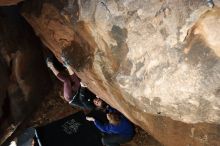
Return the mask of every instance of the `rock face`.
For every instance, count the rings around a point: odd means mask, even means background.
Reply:
[[[0,64],[1,72],[1,80],[0,84],[1,94],[1,107],[0,111],[1,121],[0,129],[1,133],[1,139],[3,135],[7,138],[20,124],[25,118],[29,116],[38,105],[38,104],[42,99],[49,91],[48,79],[49,79],[48,73],[46,74],[46,69],[43,65],[42,53],[39,49],[39,41],[35,42],[32,34],[32,37],[29,33],[31,29],[27,27],[21,17],[17,14],[17,10],[14,8],[1,7],[0,12],[0,30],[1,28],[0,44],[1,66]],[[35,72],[39,72],[39,76],[33,76]],[[0,140],[2,144],[4,138]]]
[[[53,87],[43,56],[42,45],[38,38],[35,36],[33,31],[27,23],[19,14],[18,8],[14,7],[0,7],[0,12],[0,84],[0,145],[8,138],[10,137],[12,133],[19,129],[25,128],[31,125],[44,123],[53,120],[60,118],[73,112],[71,108],[66,106],[62,100],[58,98],[58,94],[55,95],[55,92],[48,95],[49,91]],[[35,115],[32,114],[38,111]],[[51,103],[57,103],[55,104],[49,104]],[[44,102],[44,104],[40,103]]]
[[[24,0],[1,0],[0,2],[0,6],[8,6],[17,4],[22,1]]]
[[[171,146],[199,146],[206,145],[215,146],[220,145],[219,125],[220,123],[220,55],[220,16],[219,1],[214,1],[217,6],[213,9],[209,9],[202,0],[179,1],[180,0],[132,0],[126,1],[120,0],[106,1],[68,0],[64,1],[58,0],[41,0],[37,1],[29,1],[24,3],[23,15],[33,28],[44,44],[55,54],[58,59],[63,55],[75,70],[81,79],[87,84],[90,89],[104,100],[122,112],[135,123],[139,125],[163,144]]]

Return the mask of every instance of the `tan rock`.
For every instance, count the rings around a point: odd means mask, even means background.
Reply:
[[[199,0],[188,1],[134,0],[125,1],[121,0],[115,1],[72,1],[65,2],[57,0],[56,2],[43,2],[40,9],[35,9],[32,5],[26,4],[23,11],[23,15],[32,26],[37,34],[45,45],[60,59],[61,53],[66,57],[79,76],[88,86],[95,93],[104,100],[125,114],[131,120],[143,128],[164,145],[175,146],[200,146],[205,145],[216,146],[220,144],[218,130],[220,119],[220,110],[219,93],[220,83],[219,36],[218,38],[219,26],[218,2],[214,9],[207,8],[203,1]],[[32,11],[27,11],[30,7]]]

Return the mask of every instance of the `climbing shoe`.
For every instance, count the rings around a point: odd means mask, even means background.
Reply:
[[[61,55],[61,59],[63,62],[63,66],[66,67],[70,64],[68,62],[63,55],[62,57]]]
[[[46,59],[46,63],[49,68],[53,65],[53,59],[51,57],[47,57]]]
[[[207,0],[207,3],[208,7],[213,8],[214,7],[214,3],[213,0]]]

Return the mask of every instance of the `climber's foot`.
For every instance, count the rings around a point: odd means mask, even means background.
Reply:
[[[67,68],[69,65],[69,64],[67,60],[64,56],[61,56],[61,60],[63,61],[63,66]]]
[[[46,59],[46,63],[49,68],[53,67],[53,62],[51,57],[47,57]]]
[[[213,0],[207,0],[207,3],[208,7],[213,8],[214,7],[214,3]]]

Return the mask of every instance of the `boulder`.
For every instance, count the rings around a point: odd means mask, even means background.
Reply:
[[[79,1],[73,0],[64,1],[58,0],[51,1],[47,0],[25,2],[22,13],[26,20],[30,23],[34,30],[41,40],[54,54],[61,62],[61,56],[65,57],[68,62],[74,69],[83,82],[85,82],[90,89],[105,101],[123,113],[132,121],[144,129],[164,145],[171,146],[177,145],[182,146],[198,146],[207,145],[214,146],[220,145],[219,125],[220,123],[220,53],[219,43],[220,17],[219,1],[214,1],[216,6],[212,9],[206,6],[205,1],[199,0],[182,1],[176,0],[133,0],[125,1],[121,0],[113,1],[89,1],[83,0]]]

